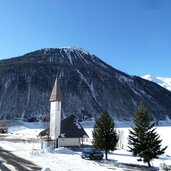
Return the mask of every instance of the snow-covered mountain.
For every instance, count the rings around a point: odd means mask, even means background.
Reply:
[[[171,91],[171,78],[157,77],[153,77],[149,74],[148,74],[144,76],[142,76],[142,78],[147,80],[152,81],[167,89],[170,91]]]
[[[96,56],[80,48],[74,48],[66,47],[64,48],[55,48],[43,49],[28,53],[22,56],[0,61],[0,118],[6,115],[8,119],[23,118],[31,121],[38,118],[45,118],[49,116],[50,106],[49,99],[56,76],[58,77],[62,94],[62,116],[65,117],[74,113],[79,119],[92,118],[97,118],[103,110],[107,110],[116,121],[130,121],[138,105],[143,101],[149,109],[151,113],[151,117],[156,120],[163,120],[167,118],[171,118],[171,92],[156,84],[136,76],[131,76],[110,66]]]

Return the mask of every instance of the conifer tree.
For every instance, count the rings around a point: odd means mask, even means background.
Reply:
[[[132,130],[129,130],[129,143],[128,141],[129,146],[128,146],[130,150],[129,151],[133,153],[134,156],[136,156],[140,157],[139,161],[143,160],[143,162],[148,164],[149,167],[151,167],[150,161],[155,158],[158,158],[159,155],[164,154],[165,150],[168,147],[162,148],[161,149],[161,144],[162,140],[160,140],[160,136],[156,133],[156,129],[154,127],[154,123],[151,123],[150,120],[148,109],[141,103],[134,115],[134,127],[132,127]]]
[[[114,122],[112,118],[110,116],[107,111],[103,111],[100,117],[96,122],[92,133],[93,135],[93,144],[97,149],[104,150],[105,152],[105,157],[107,161],[107,155],[109,151],[110,150],[114,150],[118,141],[118,137],[116,131],[114,127]]]

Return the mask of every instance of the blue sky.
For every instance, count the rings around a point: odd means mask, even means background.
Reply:
[[[171,77],[171,9],[171,0],[0,0],[0,59],[3,59],[18,56],[38,49],[47,48],[51,48],[67,46],[74,46],[83,48],[94,54],[115,68],[132,75],[144,75],[149,73],[154,76]]]

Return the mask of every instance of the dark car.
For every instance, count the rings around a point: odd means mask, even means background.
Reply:
[[[103,153],[103,152],[94,148],[84,148],[82,153],[81,156],[83,159],[86,158],[88,158],[92,160],[99,160],[103,159],[104,154]]]

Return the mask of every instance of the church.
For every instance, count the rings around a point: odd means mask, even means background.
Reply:
[[[41,138],[46,136],[47,138],[48,136],[47,143],[48,141],[50,142],[52,146],[57,147],[76,146],[81,146],[81,141],[82,143],[84,138],[88,138],[88,136],[83,128],[74,115],[71,115],[63,119],[61,119],[62,117],[61,109],[62,105],[62,99],[61,92],[58,80],[56,77],[55,82],[51,93],[50,100],[50,119],[49,128],[44,130],[43,131],[39,133],[39,135]]]

